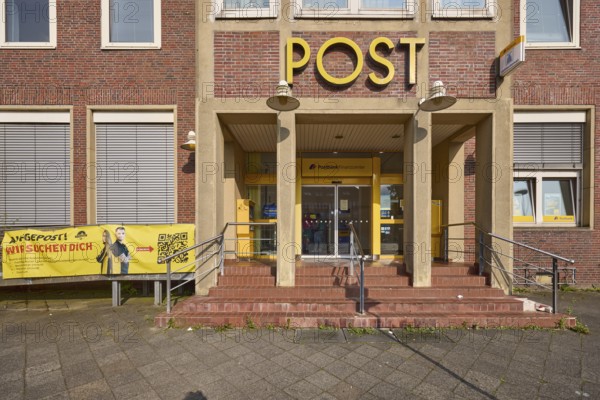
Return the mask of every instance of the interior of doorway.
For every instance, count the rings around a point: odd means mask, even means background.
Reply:
[[[365,254],[371,254],[372,230],[372,207],[371,186],[365,185],[348,185],[335,184],[331,185],[308,185],[302,186],[302,256],[308,258],[325,256],[339,258],[345,258],[350,256],[350,223],[353,224]]]

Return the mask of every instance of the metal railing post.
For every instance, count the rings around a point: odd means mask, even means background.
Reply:
[[[171,312],[171,260],[167,260],[167,274],[166,285],[167,305],[167,313],[170,314]]]
[[[362,255],[359,260],[360,268],[360,303],[359,310],[360,314],[364,314],[364,258]]]
[[[224,274],[224,246],[225,248],[224,239],[224,234],[221,239],[220,248],[220,275],[223,276]]]
[[[354,276],[355,272],[354,267],[354,257],[355,253],[354,240],[354,233],[352,229],[350,231],[350,249],[351,261],[349,274],[350,276]]]
[[[479,275],[480,277],[483,273],[484,265],[484,234],[481,230],[479,233]]]
[[[555,257],[552,260],[552,278],[553,294],[552,313],[556,314],[557,310],[557,306],[558,286],[558,261]]]
[[[449,228],[447,227],[445,227],[443,233],[443,240],[442,242],[444,246],[443,252],[444,262],[448,262],[449,256],[448,252],[449,242],[449,231],[448,233]]]

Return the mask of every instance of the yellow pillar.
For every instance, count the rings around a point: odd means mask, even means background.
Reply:
[[[431,113],[418,112],[405,124],[405,135],[404,152],[405,156],[404,169],[404,189],[405,207],[404,220],[405,224],[404,247],[404,260],[408,271],[412,273],[414,287],[426,287],[431,286],[431,204],[432,182]]]
[[[373,158],[372,173],[372,218],[371,216],[372,224],[372,253],[374,259],[378,259],[381,254],[381,224],[380,211],[381,205],[380,206],[381,169],[381,160],[378,156]]]
[[[205,112],[201,108],[198,119],[204,121],[202,133],[197,135],[196,160],[196,241],[198,242],[214,236],[220,234],[225,224],[223,207],[209,207],[205,205],[224,204],[224,183],[222,167],[224,163],[224,141],[220,123],[216,114],[210,111]],[[199,295],[207,295],[210,288],[217,285],[217,271],[212,269],[213,262],[206,262],[196,271],[195,282],[195,292]]]
[[[277,158],[277,272],[276,281],[278,286],[295,286],[295,261],[298,245],[295,238],[296,224],[296,183],[297,185],[295,115],[290,112],[281,112],[278,117]]]

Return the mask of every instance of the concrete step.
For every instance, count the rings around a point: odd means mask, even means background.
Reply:
[[[181,304],[181,310],[185,312],[204,313],[225,312],[267,313],[280,312],[320,312],[324,313],[337,312],[345,312],[352,313],[357,312],[357,300],[353,299],[329,299],[324,302],[316,302],[310,299],[270,299],[263,301],[252,299],[228,299],[206,299],[205,301],[185,302]]]
[[[225,265],[224,270],[224,276],[236,276],[240,275],[255,276],[275,276],[275,269],[276,268],[264,265],[247,266],[229,265]]]
[[[395,313],[368,313],[364,315],[344,312],[331,312],[327,313],[313,312],[250,313],[232,312],[218,312],[207,314],[202,314],[179,311],[174,311],[170,314],[163,313],[155,316],[155,324],[160,327],[170,326],[169,319],[174,326],[183,327],[195,326],[216,327],[229,324],[233,327],[245,327],[250,320],[256,327],[264,327],[268,326],[292,328],[314,328],[322,325],[339,328],[351,326],[358,327],[391,328],[400,328],[408,326],[419,327],[479,327],[484,328],[513,327],[521,327],[532,325],[549,328],[555,327],[560,319],[564,318],[567,327],[575,325],[575,317],[558,314],[551,314],[535,312],[519,312],[471,313],[467,312],[447,313],[418,313],[403,315]]]
[[[349,275],[350,268],[348,266],[340,267],[334,267],[326,265],[321,266],[317,265],[305,266],[296,266],[296,276],[301,276],[308,275],[312,276],[319,275]],[[377,267],[371,266],[365,266],[365,276],[394,276],[402,273],[402,269],[398,267],[385,267],[381,266]],[[358,274],[360,270],[358,264],[355,264],[355,273]]]
[[[323,299],[358,297],[359,293],[359,286],[346,287],[324,286],[317,287],[311,286],[301,287],[226,287],[214,287],[209,290],[209,296],[213,297],[234,298],[286,298],[295,299],[300,298]],[[485,287],[448,287],[428,288],[400,287],[377,287],[371,286],[365,288],[365,297],[370,298],[457,298],[458,295],[468,298],[502,297],[505,293],[500,289]]]
[[[475,266],[459,265],[449,265],[432,265],[432,276],[440,275],[453,276],[473,275],[478,274],[478,270]]]
[[[447,275],[432,275],[431,281],[433,287],[453,287],[458,286],[462,287],[475,286],[485,286],[486,282],[486,278],[483,276],[465,275],[461,276]]]
[[[276,282],[275,277],[273,276],[261,275],[263,276],[243,275],[225,275],[218,277],[218,285],[221,287],[227,287],[231,286],[236,287],[274,287]]]
[[[309,299],[272,298],[268,299],[244,298],[221,298],[198,297],[184,301],[178,308],[184,312],[206,313],[219,312],[250,312],[261,313],[284,312],[358,312],[358,298],[332,299],[317,300]],[[419,298],[415,299],[401,298],[375,299],[366,298],[365,303],[365,310],[369,312],[419,313],[426,312],[480,312],[523,311],[523,302],[512,298],[457,299],[449,298]]]

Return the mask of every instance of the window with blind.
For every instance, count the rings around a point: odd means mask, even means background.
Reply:
[[[581,223],[582,177],[584,166],[584,137],[585,117],[584,113],[557,113],[527,113],[515,114],[514,135],[514,151],[513,222],[518,224],[539,225],[570,225],[575,226]]]
[[[541,168],[545,165],[560,164],[580,166],[582,164],[583,134],[584,123],[516,123],[514,126],[514,164],[534,164]]]
[[[53,226],[70,225],[70,132],[69,123],[0,123],[0,227],[6,228],[34,226]],[[23,115],[16,118],[34,120],[34,113],[14,113]],[[0,117],[0,121],[6,118]]]
[[[174,133],[172,124],[112,123],[96,123],[96,201],[97,223],[131,224],[152,223],[158,224],[175,222],[174,203],[175,199],[174,176]]]

